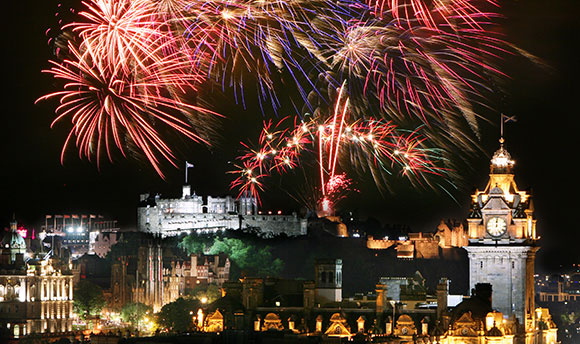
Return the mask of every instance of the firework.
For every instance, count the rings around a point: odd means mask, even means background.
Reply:
[[[153,3],[139,0],[93,0],[85,5],[88,9],[79,13],[81,21],[65,25],[63,31],[74,36],[69,41],[62,61],[51,61],[52,67],[45,71],[64,83],[63,90],[46,95],[38,99],[58,98],[61,105],[55,110],[58,115],[52,125],[69,117],[73,126],[66,140],[61,155],[62,160],[69,144],[74,142],[78,148],[80,157],[96,158],[98,164],[105,155],[112,161],[114,146],[125,156],[131,150],[144,155],[158,173],[163,176],[160,166],[161,159],[174,163],[175,156],[164,138],[163,131],[168,128],[197,142],[208,143],[205,133],[198,134],[199,126],[195,125],[198,118],[218,114],[185,100],[192,97],[198,84],[206,80],[191,65],[185,55],[175,49],[175,43],[155,18]]]
[[[158,133],[155,123],[161,123],[195,140],[208,140],[195,129],[202,126],[206,116],[193,121],[190,113],[214,114],[188,102],[188,92],[194,92],[213,82],[221,83],[223,88],[232,87],[237,99],[247,85],[256,85],[260,101],[268,99],[276,111],[278,86],[282,85],[285,92],[295,90],[313,116],[308,120],[294,119],[294,126],[279,131],[271,122],[260,141],[260,149],[249,152],[239,170],[256,170],[258,174],[238,182],[256,181],[275,170],[281,173],[297,168],[304,152],[316,152],[322,194],[326,193],[325,185],[339,173],[340,162],[348,155],[353,166],[372,173],[375,180],[382,179],[382,172],[395,165],[404,167],[402,173],[422,181],[424,174],[438,173],[433,163],[440,151],[424,149],[424,138],[414,131],[404,133],[400,127],[424,125],[420,134],[449,151],[456,147],[473,152],[474,141],[462,130],[466,123],[477,136],[479,119],[472,108],[474,102],[484,103],[488,75],[502,75],[492,62],[510,49],[488,29],[497,15],[483,7],[497,5],[494,0],[475,1],[467,0],[350,0],[338,2],[327,0],[213,0],[199,1],[177,0],[91,0],[85,3],[86,10],[79,12],[80,21],[64,25],[62,39],[67,39],[65,59],[47,72],[65,81],[65,90],[46,96],[61,98],[58,120],[71,114],[77,144],[85,156],[94,151],[101,155],[102,148],[89,148],[89,141],[101,142],[110,158],[109,140],[123,152],[123,141],[135,143],[159,172],[157,154],[170,162],[174,158],[169,147]],[[112,117],[94,123],[79,118],[102,117],[94,104],[102,104],[101,112]],[[347,130],[363,135],[351,137]],[[133,128],[145,130],[139,136]],[[251,193],[259,191],[262,184],[257,185]],[[82,134],[89,126],[93,131]]]
[[[70,46],[69,50],[73,58],[59,63],[53,61],[53,67],[46,72],[65,82],[64,90],[49,94],[39,99],[58,98],[61,105],[55,110],[59,115],[52,124],[70,116],[73,127],[64,145],[61,156],[63,161],[65,151],[74,135],[80,156],[90,158],[95,154],[98,163],[105,153],[112,160],[112,148],[117,147],[124,156],[127,145],[133,144],[143,153],[159,174],[164,176],[158,164],[160,157],[173,162],[174,157],[169,146],[165,143],[160,134],[151,123],[157,122],[174,130],[195,141],[204,141],[195,132],[188,122],[175,116],[184,109],[214,114],[210,111],[193,105],[176,101],[164,88],[166,84],[175,83],[174,73],[169,72],[165,73],[166,68],[171,71],[173,60],[157,62],[154,68],[157,72],[152,75],[137,75],[112,66],[103,64],[99,56],[94,56],[90,53],[79,53],[75,47]]]
[[[457,22],[465,23],[475,28],[480,28],[481,17],[490,18],[497,16],[495,13],[482,11],[481,2],[477,3],[472,0],[370,0],[366,1],[375,16],[382,18],[387,14],[393,17],[399,25],[408,25],[409,28],[413,26],[415,22],[430,29],[454,28]],[[495,7],[499,7],[498,3],[494,0],[485,0],[484,2]]]
[[[319,207],[326,207],[328,211],[344,198],[351,189],[352,182],[340,168],[341,162],[358,168],[362,171],[371,166],[372,170],[390,171],[394,169],[400,169],[402,175],[419,183],[427,180],[427,174],[442,175],[447,173],[446,169],[439,165],[441,158],[436,151],[425,147],[425,138],[420,135],[419,130],[406,132],[399,129],[392,123],[377,119],[361,120],[350,120],[349,115],[349,104],[344,82],[339,91],[332,116],[326,119],[312,118],[306,121],[295,119],[288,128],[289,119],[285,118],[278,123],[266,122],[259,139],[260,149],[251,149],[246,145],[248,152],[240,158],[243,168],[233,173],[240,173],[231,186],[240,189],[240,193],[249,193],[259,199],[258,193],[264,189],[262,179],[274,173],[285,173],[299,166],[307,168],[304,164],[313,159],[317,162],[316,168],[319,172],[319,185],[313,189],[317,196],[301,197],[311,205],[314,198]],[[350,159],[340,159],[349,155]]]

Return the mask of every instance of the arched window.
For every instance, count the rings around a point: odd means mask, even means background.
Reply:
[[[42,282],[41,293],[41,297],[46,300],[47,298],[48,300],[48,285],[46,280],[43,280]]]
[[[12,298],[14,294],[14,290],[12,286],[10,285],[8,285],[6,289],[6,294],[5,298],[7,299],[11,299]]]

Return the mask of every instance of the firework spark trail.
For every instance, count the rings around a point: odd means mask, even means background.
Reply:
[[[340,6],[329,0],[303,1],[299,0],[289,1],[268,0],[264,1],[243,0],[237,1],[220,0],[216,1],[192,1],[187,8],[189,15],[188,25],[185,34],[193,48],[197,60],[204,60],[209,55],[207,72],[208,78],[222,81],[223,87],[232,86],[243,97],[243,79],[253,75],[257,81],[256,88],[263,99],[270,98],[274,106],[277,102],[274,86],[278,71],[287,70],[302,96],[308,93],[303,90],[302,81],[308,86],[312,86],[308,79],[309,69],[314,68],[320,63],[327,66],[327,59],[321,48],[322,43],[334,36],[333,29],[346,25],[351,11],[348,6]]]
[[[456,35],[449,35],[423,29],[423,36],[417,34],[408,40],[410,32],[394,25],[384,26],[371,26],[364,24],[350,27],[345,33],[344,42],[333,60],[333,67],[341,71],[343,75],[351,75],[350,79],[362,79],[364,86],[362,93],[367,96],[376,97],[384,113],[401,120],[412,114],[426,124],[443,123],[456,126],[463,119],[477,132],[477,119],[472,109],[470,99],[479,97],[479,92],[475,87],[480,87],[483,76],[478,70],[482,69],[496,73],[498,72],[483,60],[476,60],[479,55],[471,49],[457,49],[460,41]]]
[[[348,98],[339,89],[333,116],[325,120],[314,118],[307,121],[299,121],[295,119],[289,130],[286,124],[288,117],[275,124],[270,121],[265,123],[259,140],[260,148],[255,150],[249,149],[248,153],[239,158],[243,162],[240,169],[232,173],[240,173],[231,186],[240,189],[240,194],[249,194],[259,199],[258,192],[264,189],[261,180],[274,172],[284,173],[298,166],[308,158],[302,153],[315,153],[320,177],[319,186],[315,189],[320,193],[318,200],[328,207],[336,204],[339,199],[345,196],[344,192],[337,192],[344,185],[343,191],[350,189],[351,182],[344,172],[338,173],[336,168],[343,150],[367,161],[374,161],[375,165],[382,169],[397,166],[401,168],[401,175],[419,182],[426,180],[426,174],[445,175],[446,169],[438,165],[440,158],[435,150],[425,148],[426,138],[421,136],[418,129],[411,132],[400,131],[393,123],[375,119],[350,121],[348,117]]]
[[[174,155],[157,130],[150,123],[152,118],[193,140],[199,142],[204,140],[194,130],[187,121],[174,116],[173,112],[186,109],[218,115],[206,109],[186,103],[178,102],[173,98],[167,96],[164,90],[165,85],[175,82],[173,73],[168,73],[166,82],[162,72],[157,72],[152,75],[135,76],[113,66],[103,65],[98,57],[90,53],[81,53],[71,45],[68,50],[73,57],[60,63],[53,62],[53,67],[46,72],[65,82],[64,90],[49,94],[38,99],[59,98],[60,104],[56,110],[58,117],[53,121],[53,125],[66,117],[70,117],[73,127],[66,140],[61,155],[61,162],[71,138],[76,135],[76,145],[79,149],[79,156],[90,158],[95,153],[98,164],[104,152],[112,161],[112,143],[126,156],[125,146],[131,142],[141,150],[160,176],[164,176],[159,166],[159,156],[173,163]],[[156,62],[156,70],[171,69],[174,60]]]
[[[422,0],[367,0],[366,3],[372,10],[374,15],[380,18],[384,17],[385,13],[390,13],[399,25],[408,25],[408,29],[412,27],[411,22],[416,21],[420,24],[430,29],[439,30],[443,27],[453,28],[458,20],[474,28],[481,28],[480,23],[481,17],[486,18],[498,16],[493,13],[482,12],[480,4],[472,0],[434,0],[430,1]],[[496,7],[500,7],[496,0],[484,0],[484,2]]]
[[[159,29],[162,24],[152,17],[154,7],[149,3],[143,0],[93,0],[89,3],[83,2],[88,9],[79,13],[83,21],[64,25],[63,30],[71,28],[73,32],[78,34],[81,41],[79,49],[83,54],[90,54],[92,59],[101,65],[101,69],[106,65],[124,69],[127,72],[137,67],[144,73],[152,73],[147,67],[147,60],[152,59],[157,63],[163,58],[159,51],[163,46],[163,34]]]
[[[160,164],[162,158],[174,165],[175,156],[158,129],[168,128],[194,141],[209,144],[205,134],[199,135],[194,116],[220,116],[214,112],[186,101],[186,95],[196,91],[198,85],[207,79],[192,67],[191,62],[179,49],[173,38],[164,27],[165,23],[159,20],[154,2],[142,0],[93,0],[83,3],[87,9],[79,13],[80,21],[65,25],[63,31],[69,30],[77,35],[78,39],[71,39],[61,55],[67,55],[60,61],[51,61],[52,67],[44,72],[63,82],[63,90],[48,94],[38,99],[59,98],[60,104],[56,109],[57,116],[52,125],[69,116],[73,126],[64,144],[61,156],[62,163],[68,145],[74,141],[79,150],[79,156],[91,159],[94,154],[99,165],[104,155],[113,161],[113,147],[117,148],[123,156],[133,147],[148,160],[159,175],[164,177]]]
[[[485,11],[480,3],[470,0],[349,0],[338,2],[327,0],[87,0],[84,11],[79,12],[80,21],[62,27],[78,37],[70,39],[69,59],[57,63],[48,72],[66,81],[65,90],[41,98],[60,97],[63,104],[57,109],[58,119],[73,113],[74,132],[82,155],[90,156],[86,138],[99,134],[98,156],[103,144],[110,158],[110,142],[119,147],[125,139],[134,142],[159,172],[157,153],[169,161],[174,158],[168,146],[156,132],[156,125],[150,119],[155,118],[191,138],[200,140],[190,120],[169,119],[167,111],[161,116],[155,106],[183,113],[194,111],[210,114],[208,110],[187,103],[185,93],[211,81],[233,88],[234,94],[244,102],[244,87],[254,83],[258,91],[260,104],[268,97],[275,110],[279,106],[277,84],[292,85],[315,115],[316,129],[311,122],[300,123],[303,133],[292,130],[270,133],[274,137],[296,136],[297,144],[288,139],[270,142],[247,157],[260,176],[274,168],[282,172],[297,166],[299,157],[307,145],[317,141],[319,157],[322,186],[335,176],[346,134],[343,130],[354,129],[354,124],[369,125],[367,113],[378,113],[388,123],[395,120],[399,126],[410,117],[417,119],[429,129],[423,132],[434,142],[444,142],[436,137],[449,132],[458,133],[466,122],[477,135],[478,119],[470,104],[479,100],[488,74],[503,75],[490,61],[514,50],[487,30],[498,14]],[[364,155],[378,166],[401,161],[387,153],[387,142],[375,142],[378,151]],[[326,107],[335,103],[334,93],[340,87],[338,80],[347,80],[348,88],[341,87],[338,92],[349,93],[343,106],[337,104],[334,112]],[[412,171],[430,172],[428,155],[410,163]],[[329,87],[321,89],[310,77],[314,73],[326,79]],[[110,118],[91,121],[99,104]],[[462,139],[451,143],[469,151],[472,140]],[[422,139],[412,137],[409,145],[422,152]],[[483,5],[497,6],[496,0],[482,0]],[[113,81],[105,89],[106,77]]]

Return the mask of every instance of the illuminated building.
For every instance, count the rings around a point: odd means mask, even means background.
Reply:
[[[547,309],[534,307],[534,257],[538,248],[533,204],[530,195],[518,188],[512,172],[513,162],[502,143],[500,149],[492,156],[490,182],[483,191],[476,191],[468,218],[464,223],[441,222],[435,235],[411,235],[396,242],[392,246],[416,245],[423,242],[442,250],[466,250],[469,264],[469,284],[473,294],[468,298],[462,297],[451,305],[448,293],[449,284],[447,279],[441,278],[435,297],[426,295],[421,275],[410,278],[382,278],[376,286],[374,304],[360,300],[340,300],[329,296],[339,295],[337,285],[329,292],[323,289],[330,283],[337,283],[338,263],[331,261],[316,267],[314,281],[289,281],[254,278],[243,278],[236,287],[233,281],[224,286],[226,297],[237,298],[244,305],[230,308],[216,306],[224,317],[224,329],[238,329],[236,314],[246,316],[246,323],[251,322],[255,332],[277,331],[293,335],[350,338],[374,338],[383,343],[496,344],[557,344],[557,329]],[[425,257],[425,249],[418,257],[414,249],[397,249],[406,259]],[[321,292],[327,297],[321,300]]]
[[[330,302],[338,302],[342,301],[342,259],[318,259],[315,263],[315,303],[322,304]]]
[[[60,247],[68,249],[71,253],[72,258],[75,259],[85,254],[96,254],[103,259],[110,250],[111,246],[117,242],[117,234],[119,230],[116,220],[107,220],[102,215],[84,214],[70,214],[68,215],[46,215],[44,224],[39,237],[53,249],[57,251]]]
[[[158,195],[142,194],[137,212],[137,229],[142,232],[158,234],[164,237],[177,235],[194,231],[202,233],[212,233],[222,230],[234,229],[253,231],[262,236],[274,236],[283,233],[290,236],[305,235],[307,231],[307,221],[297,216],[297,214],[285,215],[280,212],[264,214],[257,209],[257,202],[255,198],[242,197],[234,200],[231,196],[221,197],[207,196],[205,204],[203,197],[191,192],[190,185],[183,185],[182,198],[162,198]]]
[[[37,259],[27,254],[25,242],[18,232],[14,221],[9,232],[4,233],[0,250],[0,326],[8,330],[14,338],[33,333],[47,333],[66,332],[72,330],[73,297],[73,277],[67,265],[62,265],[58,260],[46,255]]]
[[[466,230],[464,228],[464,224],[449,220],[442,220],[438,226],[435,233],[425,233],[421,232],[415,233],[408,233],[408,235],[395,238],[384,237],[375,239],[372,235],[367,238],[367,248],[377,250],[384,250],[393,247],[397,252],[397,257],[403,259],[436,259],[441,258],[440,249],[449,249],[467,246],[468,242]]]
[[[534,315],[534,262],[537,249],[536,221],[534,217],[532,200],[526,192],[519,190],[514,180],[512,169],[514,162],[503,146],[503,139],[500,149],[493,155],[489,182],[483,191],[476,190],[472,198],[472,207],[468,219],[469,246],[465,247],[468,253],[470,265],[470,288],[481,282],[492,284],[494,293],[492,307],[507,316],[514,314],[529,332],[535,328]]]
[[[545,302],[578,303],[580,306],[580,272],[575,272],[575,273],[547,276],[537,276],[536,281],[536,294],[540,302]]]
[[[536,251],[540,248],[537,244],[536,222],[532,200],[527,192],[519,190],[512,171],[514,162],[504,146],[503,137],[500,141],[500,147],[491,158],[490,177],[484,190],[477,190],[472,196],[472,203],[467,226],[469,244],[465,248],[468,253],[469,263],[469,283],[473,293],[471,298],[457,305],[453,312],[450,320],[444,316],[439,320],[450,329],[441,334],[440,343],[487,343],[550,344],[557,343],[556,334],[557,330],[547,310],[536,309],[534,302],[534,264]]]
[[[191,290],[200,285],[215,284],[220,286],[229,279],[230,267],[230,259],[224,255],[191,255],[187,256],[180,252],[174,252],[161,238],[143,233],[123,233],[120,245],[127,245],[115,253],[112,258],[110,287],[112,296],[111,305],[116,308],[122,308],[126,303],[139,302],[151,306],[155,311],[159,311],[164,305],[184,296],[187,290]]]

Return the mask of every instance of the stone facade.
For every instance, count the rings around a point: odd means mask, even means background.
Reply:
[[[520,321],[531,317],[534,308],[533,297],[533,280],[530,286],[529,276],[534,274],[533,264],[536,248],[528,247],[500,247],[470,246],[466,248],[470,262],[470,286],[480,282],[492,284],[494,291],[492,301],[493,308],[505,314],[515,314]]]
[[[70,214],[66,215],[45,215],[45,222],[41,229],[39,236],[45,243],[55,251],[60,250],[61,247],[69,250],[73,259],[80,257],[85,254],[96,254],[103,259],[110,250],[112,245],[116,243],[119,229],[116,220],[110,220],[105,218],[101,215],[87,214]]]
[[[323,304],[331,302],[338,302],[342,301],[342,259],[318,259],[315,263],[315,302],[318,304]]]
[[[476,190],[472,197],[472,205],[468,220],[469,245],[465,249],[467,250],[470,264],[470,284],[472,288],[478,283],[491,283],[494,292],[492,307],[507,316],[515,315],[521,324],[525,324],[526,331],[535,329],[534,300],[534,262],[537,249],[536,224],[530,195],[518,189],[512,172],[513,162],[508,152],[503,148],[503,140],[501,146],[491,159],[490,178],[486,188],[482,191]]]
[[[111,307],[118,309],[131,302],[139,302],[151,306],[156,313],[166,304],[174,301],[178,298],[184,296],[187,290],[191,290],[200,285],[215,284],[220,286],[229,279],[231,263],[228,257],[224,255],[201,255],[177,256],[157,237],[140,238],[138,242],[134,242],[132,248],[124,250],[122,254],[118,254],[112,257],[113,261],[111,268]]]
[[[3,233],[2,244],[0,248],[0,327],[4,328],[15,338],[34,333],[46,333],[67,332],[72,330],[73,298],[73,276],[67,265],[52,257],[48,254],[34,255],[26,252],[26,248],[23,238],[16,232],[16,222],[12,222],[10,231]]]
[[[291,236],[305,235],[307,231],[307,220],[299,217],[296,213],[290,215],[278,214],[263,214],[257,210],[257,203],[255,198],[243,198],[235,199],[229,196],[223,198],[208,196],[205,204],[202,196],[190,193],[190,186],[186,185],[183,189],[182,198],[162,198],[158,195],[143,194],[137,212],[137,227],[139,231],[159,234],[164,237],[193,232],[210,233],[222,230],[241,230],[252,231],[262,236],[273,236],[284,234]]]

